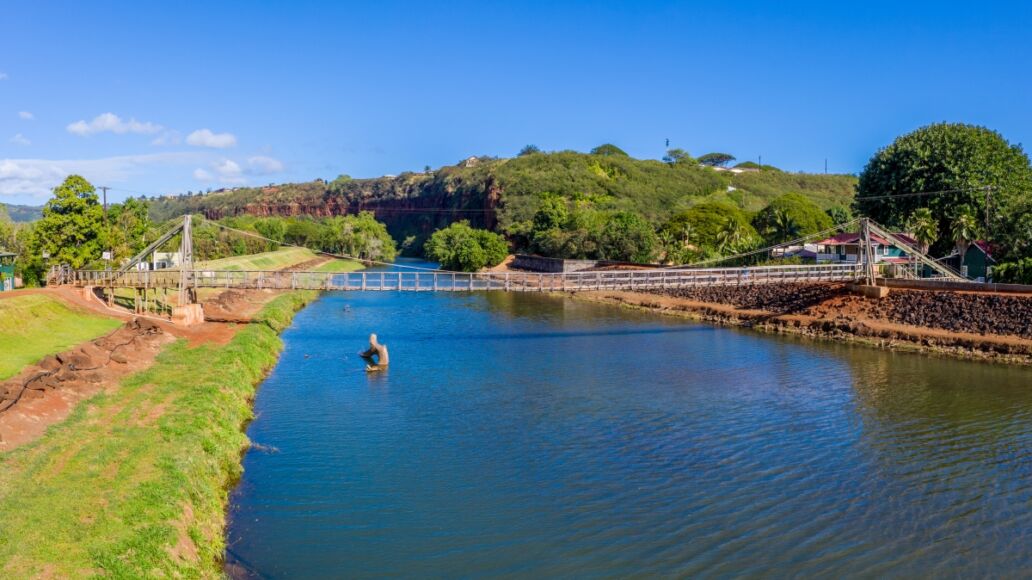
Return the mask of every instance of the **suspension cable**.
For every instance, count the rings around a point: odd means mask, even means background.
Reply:
[[[858,224],[860,217],[847,222],[845,222],[828,229],[810,234],[803,237],[762,248],[734,255],[710,259],[683,265],[668,266],[666,269],[694,268],[709,264],[725,262],[767,252],[780,247],[793,245],[805,242],[812,238],[816,238],[821,239],[829,234],[837,231]]]

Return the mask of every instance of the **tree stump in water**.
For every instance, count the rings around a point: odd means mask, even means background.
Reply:
[[[387,346],[378,342],[376,334],[371,334],[369,340],[370,347],[359,355],[374,363],[366,366],[367,371],[372,372],[382,370],[388,366],[389,362],[389,356]]]

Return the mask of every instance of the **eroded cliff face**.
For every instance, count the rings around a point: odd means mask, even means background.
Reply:
[[[420,239],[428,237],[433,231],[456,221],[467,220],[475,227],[494,228],[497,224],[496,212],[501,199],[501,190],[493,176],[486,173],[477,179],[441,172],[434,174],[409,174],[396,177],[357,180],[330,184],[319,181],[302,184],[291,184],[220,192],[197,198],[200,202],[194,210],[213,220],[237,215],[270,216],[303,216],[326,217],[353,214],[363,211],[372,211],[377,219],[385,223],[391,235],[400,241],[410,236]]]

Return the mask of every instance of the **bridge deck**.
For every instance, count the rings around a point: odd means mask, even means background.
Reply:
[[[194,270],[185,272],[187,286],[197,288],[271,289],[281,290],[298,289],[343,291],[507,291],[610,290],[624,290],[779,283],[853,281],[862,276],[861,266],[854,264],[821,264],[815,265],[770,266],[708,269],[616,270],[563,273],[558,274],[515,272],[460,273],[425,271],[365,271],[344,273],[290,271],[228,271]],[[181,272],[177,270],[133,271],[120,274],[108,271],[69,270],[55,273],[52,283],[103,287],[168,289],[179,288]]]

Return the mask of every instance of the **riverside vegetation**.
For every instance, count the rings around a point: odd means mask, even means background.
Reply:
[[[0,243],[19,252],[19,267],[28,282],[38,281],[44,268],[41,252],[49,252],[53,260],[79,267],[98,262],[102,247],[113,247],[116,260],[123,259],[162,229],[164,221],[191,211],[266,238],[241,239],[203,222],[197,229],[195,247],[200,260],[272,250],[278,244],[294,244],[368,259],[390,261],[399,252],[436,258],[456,269],[472,270],[497,264],[504,256],[491,232],[504,235],[508,250],[562,258],[582,258],[683,264],[726,257],[826,231],[861,214],[894,230],[911,232],[938,257],[955,250],[961,257],[974,242],[988,242],[995,256],[997,282],[1032,282],[1032,169],[1023,150],[987,128],[958,124],[935,124],[904,135],[872,157],[857,180],[854,176],[789,173],[768,165],[739,163],[740,174],[725,170],[733,155],[713,152],[696,159],[681,150],[670,150],[662,160],[636,159],[610,143],[587,152],[545,152],[528,145],[514,159],[470,158],[452,166],[374,179],[353,179],[343,174],[335,180],[128,200],[111,208],[118,234],[100,232],[100,209],[91,185],[75,175],[58,188],[35,226],[0,224]],[[443,231],[437,240],[450,239],[451,248],[431,240],[435,231]]]
[[[314,297],[315,293],[295,292],[277,297],[264,307],[254,321],[224,345],[205,344],[191,349],[183,339],[167,347],[150,368],[127,378],[118,389],[82,403],[68,420],[51,428],[43,438],[0,457],[0,569],[0,575],[7,577],[152,576],[219,577],[224,544],[223,530],[228,489],[241,473],[240,454],[248,443],[241,427],[252,418],[251,402],[258,382],[275,361],[282,344],[277,334],[289,324],[294,312]]]

